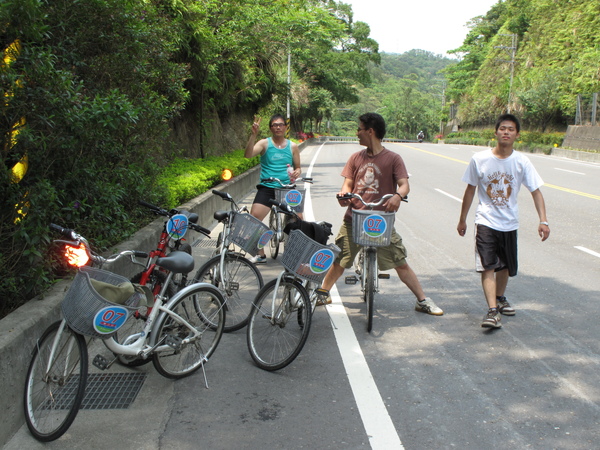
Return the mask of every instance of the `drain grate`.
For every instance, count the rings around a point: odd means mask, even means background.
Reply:
[[[199,239],[195,241],[192,245],[193,247],[208,248],[212,248],[216,247],[216,240],[214,239],[210,239],[206,238],[208,239]]]
[[[95,373],[88,375],[87,383],[84,398],[80,409],[92,410],[107,409],[124,409],[128,408],[137,396],[146,378],[147,373]]]

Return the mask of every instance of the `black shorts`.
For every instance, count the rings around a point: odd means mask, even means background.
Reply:
[[[508,268],[509,276],[514,277],[517,273],[518,264],[517,259],[517,230],[510,231],[506,232],[495,230],[484,225],[476,224],[476,271],[481,272],[494,269],[497,272]]]
[[[275,200],[275,189],[273,188],[267,187],[260,184],[256,186],[257,192],[253,203],[258,203],[270,207],[272,206],[270,200]]]

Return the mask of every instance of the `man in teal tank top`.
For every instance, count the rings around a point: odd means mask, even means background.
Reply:
[[[288,165],[293,167],[293,176],[295,180],[301,176],[300,156],[298,146],[286,138],[286,120],[281,114],[271,116],[269,127],[273,136],[256,142],[261,119],[255,119],[245,152],[245,157],[250,158],[260,155],[261,165],[261,172],[260,179],[263,180],[271,177],[279,179],[283,184],[289,184]],[[262,221],[269,214],[271,207],[268,200],[275,199],[275,188],[281,186],[276,182],[262,182],[257,185],[257,192],[250,211],[253,216]],[[256,257],[251,259],[255,264],[266,264],[266,257],[262,248]]]

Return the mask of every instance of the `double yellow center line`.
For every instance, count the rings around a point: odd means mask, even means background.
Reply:
[[[600,200],[600,195],[597,195],[575,190],[551,184],[545,183],[543,187],[546,187],[558,190],[572,194],[581,196],[597,200]],[[399,144],[407,147],[425,153],[429,154],[456,162],[467,165],[468,162],[437,153],[425,150],[404,144]]]

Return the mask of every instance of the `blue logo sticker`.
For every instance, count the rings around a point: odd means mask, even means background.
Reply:
[[[93,320],[93,326],[96,332],[100,334],[109,334],[119,329],[127,320],[129,312],[126,308],[118,305],[114,305],[112,306],[106,307],[97,312]]]
[[[258,241],[257,246],[259,249],[263,248],[267,245],[274,234],[273,230],[269,230],[264,233],[261,236]]]
[[[285,197],[285,201],[289,206],[294,207],[295,207],[301,204],[303,198],[302,193],[297,190],[291,190],[286,193]]]
[[[382,216],[375,214],[369,216],[364,220],[363,225],[363,231],[369,236],[374,238],[380,236],[384,234],[387,228],[387,224],[385,220]]]
[[[167,221],[166,228],[167,232],[171,238],[177,240],[181,239],[185,235],[188,228],[188,217],[182,214],[177,214],[172,217]]]
[[[334,252],[330,249],[323,249],[318,251],[313,254],[310,260],[309,265],[311,271],[316,274],[320,274],[326,272],[330,268],[334,261],[335,257]]]

